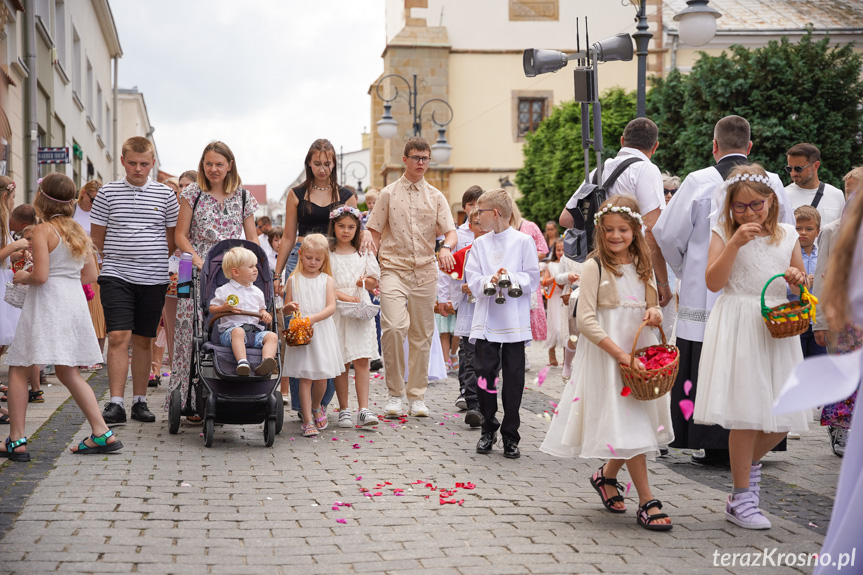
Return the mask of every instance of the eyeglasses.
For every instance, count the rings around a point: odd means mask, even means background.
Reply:
[[[430,156],[409,156],[409,159],[419,164],[428,163],[430,162]]]
[[[665,195],[673,196],[676,192],[677,192],[678,188],[666,188],[664,189]]]
[[[476,209],[476,212],[481,215],[484,212],[496,212],[496,209],[492,208],[488,208],[484,209]]]
[[[814,164],[817,160],[803,166],[794,166],[786,165],[784,169],[787,173],[791,174],[792,172],[801,173],[805,169]]]
[[[759,212],[763,209],[765,204],[765,200],[757,200],[750,203],[734,202],[730,205],[732,209],[735,213],[742,214],[746,212],[747,208],[751,208],[753,212]]]

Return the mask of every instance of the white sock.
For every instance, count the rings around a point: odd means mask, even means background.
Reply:
[[[135,395],[133,399],[133,406],[135,403],[142,402],[146,402],[146,396],[144,395]]]
[[[119,396],[112,396],[111,399],[111,403],[117,404],[122,408],[124,408],[124,402],[123,397]]]

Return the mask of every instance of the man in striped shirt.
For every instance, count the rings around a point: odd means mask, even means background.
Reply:
[[[131,418],[144,422],[154,422],[156,417],[147,408],[146,395],[151,359],[151,343],[156,334],[168,285],[168,257],[175,249],[174,234],[179,208],[173,189],[148,179],[154,164],[154,149],[152,143],[145,137],[132,137],[123,144],[121,158],[126,174],[124,179],[106,184],[99,190],[91,212],[91,236],[103,259],[99,281],[109,343],[107,361],[111,401],[105,405],[103,416],[107,424],[126,423],[126,414],[123,400],[128,371],[128,347],[132,345],[132,374],[134,399],[131,411]]]

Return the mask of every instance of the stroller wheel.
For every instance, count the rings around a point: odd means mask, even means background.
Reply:
[[[214,431],[214,421],[211,417],[204,420],[204,441],[205,447],[211,447],[213,441]]]
[[[266,447],[270,447],[273,445],[276,433],[276,420],[271,418],[266,420],[264,427],[264,439]]]
[[[181,389],[178,385],[171,393],[169,399],[169,434],[175,434],[178,432],[181,420]]]
[[[275,427],[275,433],[279,435],[283,427],[285,412],[285,406],[281,404],[281,399],[277,394],[277,411]]]

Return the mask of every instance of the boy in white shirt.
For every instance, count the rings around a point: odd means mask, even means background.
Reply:
[[[479,406],[482,416],[482,434],[476,449],[478,453],[489,453],[495,441],[496,431],[501,430],[505,458],[517,458],[521,455],[518,449],[520,420],[519,411],[524,388],[525,359],[524,345],[532,339],[530,321],[530,296],[539,286],[539,265],[536,247],[531,237],[512,228],[509,224],[512,212],[513,200],[505,190],[499,188],[485,192],[476,203],[480,225],[489,233],[475,239],[466,267],[466,277],[469,288],[477,299],[469,340],[475,345],[474,366],[477,377]],[[502,397],[504,416],[501,424],[496,420],[498,390]],[[505,273],[513,284],[510,288],[497,285]],[[502,382],[495,381],[499,363],[502,368]],[[523,295],[519,296],[512,292],[517,283]],[[495,303],[502,296],[504,303]],[[486,287],[495,293],[486,293]]]
[[[222,263],[223,273],[229,282],[216,289],[209,308],[210,313],[214,314],[255,310],[261,314],[260,321],[256,316],[246,315],[231,315],[221,318],[218,327],[221,346],[231,347],[238,364],[236,371],[237,375],[250,376],[251,368],[246,355],[246,331],[254,331],[254,339],[249,347],[262,348],[262,363],[255,368],[255,375],[270,375],[277,367],[275,356],[279,339],[274,332],[265,330],[265,324],[272,323],[272,317],[266,310],[266,304],[263,292],[253,284],[258,275],[256,254],[246,248],[234,247],[224,255]]]

